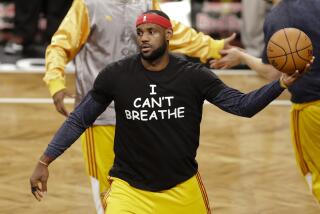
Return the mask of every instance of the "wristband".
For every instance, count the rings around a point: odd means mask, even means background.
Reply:
[[[279,81],[280,82],[280,86],[285,89],[289,88],[288,87],[283,81],[281,77]]]
[[[39,159],[39,164],[40,162],[43,166],[44,165],[48,167],[48,164],[40,160]]]

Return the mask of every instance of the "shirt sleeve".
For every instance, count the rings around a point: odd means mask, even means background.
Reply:
[[[264,108],[271,102],[275,99],[282,93],[284,89],[280,85],[280,81],[274,81],[258,89],[245,94],[233,88],[229,87],[222,82],[213,72],[205,68],[205,72],[202,72],[201,88],[204,98],[224,111],[240,116],[247,117],[251,117],[253,116]]]
[[[197,31],[192,28],[188,27],[177,21],[171,20],[173,28],[173,36],[169,44],[170,51],[183,54],[191,57],[195,57],[200,59],[204,64],[208,60],[213,58],[218,59],[222,56],[218,52],[224,48],[224,40],[216,40],[207,35]],[[154,9],[160,10],[160,6],[158,1],[154,0],[153,5]]]
[[[115,63],[112,63],[105,67],[101,72],[100,72],[95,80],[92,91],[91,92],[92,97],[98,102],[104,105],[108,104],[109,105],[112,101],[114,98],[114,94],[113,96],[114,91],[115,83],[119,81],[115,78],[114,72],[117,70],[112,68]]]
[[[104,105],[94,100],[90,92],[89,92],[82,101],[75,109],[70,115],[57,132],[48,146],[44,154],[49,157],[53,159],[57,158],[59,156],[75,142],[81,135],[96,119],[106,108],[109,105],[107,104]]]
[[[239,116],[248,117],[252,117],[264,108],[275,99],[282,93],[284,89],[280,86],[280,82],[278,80],[270,83],[262,87],[261,88],[245,94],[235,89],[228,87],[226,87],[220,91],[220,93],[213,99],[207,99],[211,102],[217,106],[221,109],[225,111]]]
[[[62,22],[58,29],[55,33],[52,38],[51,43],[46,50],[46,71],[45,75],[43,79],[49,87],[50,94],[53,95],[58,91],[66,87],[65,84],[65,77],[64,72],[66,64],[70,62],[75,56],[86,41],[90,32],[90,27],[88,10],[83,0],[74,0],[72,5]]]

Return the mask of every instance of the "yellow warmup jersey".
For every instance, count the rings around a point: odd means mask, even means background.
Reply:
[[[46,53],[46,72],[44,80],[48,85],[51,95],[64,88],[65,88],[65,81],[64,70],[67,63],[75,58],[76,72],[83,78],[89,78],[85,84],[92,84],[89,79],[94,79],[98,72],[106,65],[125,56],[133,51],[137,52],[137,48],[132,45],[134,41],[129,41],[130,34],[135,33],[135,24],[136,14],[140,14],[144,10],[160,8],[158,1],[154,0],[144,0],[126,1],[129,3],[123,3],[113,0],[106,1],[88,0],[74,0],[73,4],[57,31],[54,35],[51,43],[48,47]],[[201,62],[205,62],[211,58],[220,58],[219,51],[224,47],[224,40],[215,40],[208,36],[198,32],[176,21],[172,21],[174,35],[170,43],[170,50],[190,56],[200,58]],[[78,88],[85,87],[84,83],[77,79]],[[114,41],[113,38],[122,38],[125,42]],[[121,48],[121,45],[126,45],[127,49]],[[114,13],[118,13],[120,11],[119,15],[115,16]],[[128,4],[126,7],[122,4]],[[122,8],[127,8],[125,11]]]

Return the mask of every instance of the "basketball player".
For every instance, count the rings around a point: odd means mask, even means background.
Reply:
[[[44,79],[48,86],[56,107],[56,110],[67,117],[68,113],[63,102],[64,98],[71,95],[66,89],[64,72],[65,66],[69,61],[74,60],[76,71],[76,104],[80,103],[84,96],[92,87],[95,78],[102,69],[108,64],[115,61],[138,52],[136,42],[135,27],[134,22],[136,17],[144,11],[151,9],[159,9],[159,5],[157,0],[127,0],[123,1],[115,0],[75,0],[70,10],[52,39],[52,43],[48,48],[46,54],[46,73]],[[100,193],[108,189],[107,175],[113,162],[113,146],[115,126],[115,116],[113,103],[86,131],[81,140],[86,164],[87,171],[90,177],[96,208],[102,213],[100,198]],[[174,33],[170,47],[171,51],[182,53],[194,57],[200,58],[202,62],[206,62],[209,58],[217,58],[221,56],[217,52],[227,46],[232,39],[236,36],[234,35],[224,40],[214,40],[208,36],[204,35],[184,26],[180,23],[172,21],[173,25]]]
[[[292,27],[300,29],[308,35],[312,41],[315,59],[309,71],[294,85],[290,87],[292,105],[291,112],[291,125],[292,139],[298,165],[301,171],[318,202],[320,202],[320,59],[320,24],[318,14],[320,10],[320,0],[283,0],[281,1],[274,1],[276,5],[271,11],[266,18],[264,25],[265,45],[274,33],[280,29],[288,27]],[[280,77],[280,72],[268,63],[265,46],[264,54],[262,59],[256,58],[234,48],[232,50],[222,51],[222,53],[227,55],[220,60],[211,61],[211,66],[217,68],[228,68],[241,63],[247,64],[251,69],[256,71],[263,76],[271,80]],[[298,16],[295,14],[304,14]]]
[[[136,23],[137,37],[140,53],[110,64],[98,75],[93,87],[61,127],[40,159],[30,179],[32,192],[37,199],[42,200],[43,192],[47,191],[48,165],[68,148],[96,119],[109,105],[114,100],[115,106],[117,123],[114,144],[115,158],[113,166],[109,173],[111,185],[110,191],[106,199],[107,203],[106,213],[110,214],[133,213],[145,214],[156,213],[162,214],[173,213],[196,214],[211,213],[204,188],[197,172],[198,168],[195,158],[198,145],[203,103],[205,99],[227,112],[244,117],[251,117],[261,110],[282,93],[284,89],[281,85],[290,86],[300,75],[297,71],[290,76],[283,74],[280,79],[272,82],[257,90],[244,94],[227,86],[210,70],[200,64],[192,63],[169,53],[169,41],[173,36],[173,27],[167,15],[160,11],[150,10],[138,17]]]

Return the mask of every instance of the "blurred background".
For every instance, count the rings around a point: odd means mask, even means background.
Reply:
[[[225,38],[234,32],[237,33],[237,38],[232,44],[246,49],[252,54],[256,56],[260,55],[263,46],[262,25],[264,17],[272,5],[268,1],[260,0],[161,0],[161,9],[167,13],[172,19],[177,20],[202,32],[211,36],[215,39]],[[0,70],[31,69],[36,69],[43,66],[43,60],[46,46],[50,41],[51,35],[59,23],[53,23],[50,19],[54,18],[58,22],[63,18],[72,1],[64,1],[60,5],[56,3],[54,7],[45,1],[37,0],[40,2],[36,8],[34,6],[28,10],[31,12],[30,17],[20,17],[19,12],[23,9],[24,13],[29,1],[0,0]],[[30,19],[28,30],[20,29],[19,23],[19,19]],[[56,11],[61,11],[58,15]]]

